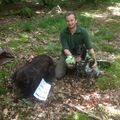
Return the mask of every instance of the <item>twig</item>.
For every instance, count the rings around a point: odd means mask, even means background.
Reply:
[[[72,104],[63,104],[66,105],[68,107],[72,108],[88,116],[89,117],[94,119],[95,120],[103,120],[99,117],[94,115],[83,110],[79,107]]]

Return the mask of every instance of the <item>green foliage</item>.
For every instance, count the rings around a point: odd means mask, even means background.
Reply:
[[[60,32],[61,29],[64,28],[65,24],[65,21],[62,15],[56,15],[54,16],[50,16],[44,17],[44,18],[40,20],[38,26],[45,29],[50,33],[53,33]]]
[[[7,43],[0,44],[0,46],[7,46],[15,48],[19,45],[19,42],[17,41],[11,41]]]
[[[31,32],[34,28],[32,21],[26,21],[24,22],[20,22],[18,25],[18,27],[22,30],[26,32]]]
[[[105,70],[105,72],[106,74],[99,78],[98,78],[96,86],[97,84],[98,88],[100,88],[102,90],[112,89],[119,88],[120,84],[120,73],[119,75],[120,67],[120,63],[119,62],[115,62],[111,64],[113,65],[108,69]]]
[[[96,31],[94,35],[95,35],[95,39],[100,39],[98,40],[102,39],[100,40],[106,40],[111,41],[114,37],[114,33],[112,31],[105,27],[100,27],[98,31]]]
[[[85,27],[86,29],[86,26],[88,30],[89,28],[93,23],[93,18],[84,14],[77,13],[78,18],[77,16],[78,23],[79,25]]]
[[[44,44],[44,39],[49,40],[49,35],[55,33],[59,33],[66,25],[65,18],[64,20],[64,15],[48,15],[50,16],[45,16],[40,18],[39,22],[36,22],[39,20],[36,20],[32,21],[32,18],[27,20],[23,19],[24,21],[18,23],[19,25],[9,23],[9,22],[5,25],[0,26],[0,30],[4,32],[5,31],[10,31],[10,33],[13,31],[20,30],[19,35],[11,34],[6,34],[0,35],[4,38],[13,38],[9,40],[11,41],[6,42],[2,42],[1,41],[0,46],[7,46],[12,47],[15,51],[16,49],[19,50],[19,48],[22,52],[22,53],[26,55],[25,53],[29,52],[29,47],[24,49],[24,47],[29,41],[29,37],[27,34],[29,33],[26,33],[20,34],[20,32],[30,32],[36,30],[39,27],[41,31],[41,28],[45,30],[44,35],[40,30],[40,35],[36,34],[36,36],[32,36],[38,43],[38,39],[40,43],[41,41],[39,40],[43,40],[43,45],[35,45],[33,49],[35,53],[39,54],[42,53],[50,53],[55,54],[59,52],[61,48],[60,47],[57,42],[55,43],[45,41],[46,43]],[[109,46],[107,43],[108,42],[112,42],[116,36],[116,31],[118,32],[120,29],[119,24],[118,26],[119,18],[117,22],[115,20],[113,25],[113,21],[107,21],[106,23],[99,26],[99,24],[96,24],[91,16],[84,13],[77,12],[77,13],[78,19],[77,17],[78,22],[81,26],[86,27],[88,31],[93,33],[92,36],[94,41],[94,45],[100,50],[113,53],[116,51],[118,52],[118,49],[114,48],[111,43]],[[112,87],[110,88],[114,88],[117,86],[116,81],[117,83],[119,78],[118,76],[117,69],[119,68],[114,68],[112,72],[112,68],[111,71],[106,70],[110,75],[113,74],[113,71],[117,71],[115,73],[115,76],[104,76],[98,79],[97,85],[102,89],[109,89],[111,84]],[[26,17],[32,17],[34,14],[33,10],[31,8],[27,7],[23,7],[20,11],[20,15]],[[57,0],[46,0],[47,4],[49,4],[51,9],[51,5],[52,7],[52,1],[54,5],[55,4],[57,3]],[[89,0],[77,0],[73,2],[84,2],[86,1],[86,3],[89,2]],[[91,3],[92,2],[100,2],[97,0],[90,0]],[[4,91],[4,86],[3,88],[1,87],[0,89],[3,89]],[[105,1],[101,0],[99,1],[103,2]],[[94,27],[96,31],[94,31],[93,27]],[[1,83],[1,86],[3,86],[3,83]],[[69,0],[65,0],[64,2],[68,1]],[[3,76],[5,75],[2,72]],[[71,4],[73,3],[68,2]],[[38,30],[37,32],[35,31],[37,34]],[[0,78],[2,78],[1,75]],[[111,1],[113,0],[109,0]],[[115,33],[114,31],[115,29]]]
[[[56,47],[58,46],[50,42],[48,44],[40,47],[39,46],[35,48],[35,52],[38,54],[42,53],[47,54],[51,54],[54,53],[52,54],[58,53],[59,50],[60,52],[60,47]]]
[[[105,44],[101,45],[101,50],[104,51],[112,53],[116,53],[120,51],[119,50],[113,46],[111,45],[110,45]]]
[[[30,37],[26,34],[20,34],[19,38],[18,38],[21,42],[25,43],[23,42],[28,42],[29,38]]]
[[[0,95],[5,94],[7,91],[7,89],[5,85],[1,80],[0,83]]]
[[[15,38],[12,38],[14,39],[8,42],[4,42],[0,44],[0,47],[8,46],[9,47],[12,49],[14,49],[14,52],[16,50],[17,52],[20,48],[21,50],[25,44],[26,43],[28,43],[29,37],[27,34],[21,34]],[[27,50],[26,48],[25,50]]]
[[[0,95],[3,94],[5,94],[7,91],[7,89],[5,85],[5,79],[7,75],[8,77],[8,73],[4,70],[1,69],[0,72]]]
[[[1,67],[0,72],[0,96],[2,94],[6,94],[4,93],[8,92],[8,87],[7,89],[8,81],[9,77],[10,78],[12,70],[16,67],[17,63],[18,65],[19,63],[18,59],[15,59],[14,62],[11,62],[3,65],[5,66]],[[9,82],[10,82],[10,81],[9,80]]]
[[[32,103],[29,99],[22,98],[24,99],[19,100],[19,104],[25,105],[29,106],[33,104]]]
[[[115,47],[109,44],[108,46],[108,43],[113,41],[115,38],[115,33],[111,31],[104,25],[105,26],[99,27],[98,28],[98,29],[94,31],[93,30],[93,35],[91,36],[94,42],[93,41],[94,47],[95,49],[104,51],[112,53],[114,52],[115,53],[119,51],[115,48],[113,48]]]
[[[46,45],[44,49],[46,50],[44,51],[47,51],[49,53],[54,53],[59,51],[60,49],[58,46],[52,43],[48,43],[47,47]]]
[[[53,52],[55,47],[54,48],[55,45],[51,43],[47,43],[49,44],[46,46],[45,45],[45,50],[49,52]]]
[[[101,78],[100,77],[97,83],[97,87],[98,85],[99,89],[104,90],[111,89],[109,90],[114,89],[116,88],[116,84],[114,78],[115,77],[111,77],[105,76]]]
[[[19,15],[23,17],[26,17],[31,18],[34,14],[34,12],[32,8],[25,6],[22,8],[21,9],[19,12]]]
[[[87,117],[86,115],[79,113],[75,112],[77,113],[75,113],[71,115],[66,116],[61,118],[60,120],[94,120],[92,119]]]
[[[40,46],[42,47],[35,47],[34,50],[37,54],[44,53],[45,55],[46,51],[44,51],[44,47]]]
[[[0,26],[0,31],[3,31],[1,32],[6,31],[16,31],[17,26],[15,25],[17,24],[4,24]],[[3,35],[7,36],[7,34],[5,35],[4,33]],[[1,33],[0,36],[2,35]],[[12,36],[11,34],[10,36]]]

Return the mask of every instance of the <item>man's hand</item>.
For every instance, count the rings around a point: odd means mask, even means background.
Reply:
[[[94,63],[92,66],[92,68],[96,68],[97,67],[97,63],[95,55],[95,52],[93,48],[92,48],[90,49],[89,50],[89,54],[92,59],[94,59],[95,62]]]
[[[97,61],[94,59],[89,59],[89,67],[94,69],[95,68],[97,67]]]
[[[78,63],[82,62],[80,61],[82,60],[80,55],[79,54],[76,58],[76,62]]]
[[[97,63],[96,60],[92,66],[92,68],[96,68],[97,67]]]

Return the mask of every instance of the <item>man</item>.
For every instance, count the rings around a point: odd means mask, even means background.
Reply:
[[[76,16],[74,12],[68,12],[65,17],[67,25],[67,26],[60,34],[60,39],[62,46],[62,54],[58,63],[56,67],[56,77],[57,79],[61,79],[66,73],[67,67],[68,69],[70,64],[75,64],[75,62],[81,62],[82,59],[86,59],[83,57],[85,57],[83,54],[82,57],[80,51],[76,51],[78,50],[80,46],[84,47],[88,50],[90,55],[95,61],[93,65],[92,64],[92,68],[96,68],[97,64],[95,56],[95,53],[91,42],[87,32],[85,29],[77,25],[77,21]]]

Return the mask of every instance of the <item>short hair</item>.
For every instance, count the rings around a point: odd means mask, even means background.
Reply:
[[[76,13],[72,11],[70,11],[66,13],[65,16],[65,20],[66,18],[66,17],[70,15],[74,15],[76,20],[77,16],[76,18]]]

